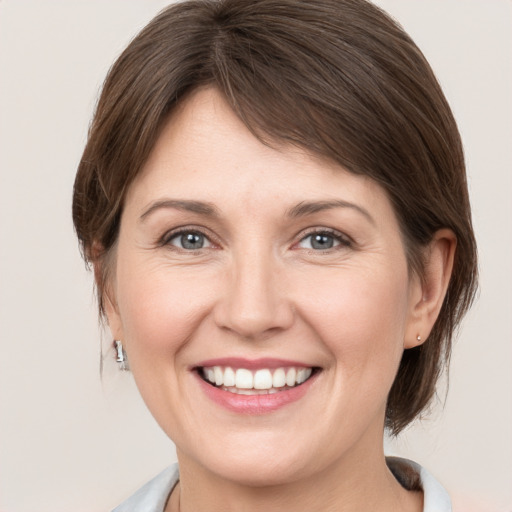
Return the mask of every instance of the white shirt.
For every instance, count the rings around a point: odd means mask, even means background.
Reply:
[[[179,472],[178,465],[176,464],[167,468],[142,487],[133,495],[111,512],[164,512],[168,498],[179,479]],[[450,499],[446,491],[441,485],[429,472],[419,465],[412,461],[405,459],[399,459],[394,457],[388,459],[388,462],[393,460],[395,469],[401,465],[413,470],[419,477],[420,484],[423,490],[424,496],[424,505],[423,512],[451,512],[452,510]]]

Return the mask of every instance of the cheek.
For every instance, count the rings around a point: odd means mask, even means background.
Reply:
[[[371,375],[379,375],[393,378],[402,353],[408,303],[407,271],[405,266],[392,269],[380,268],[376,265],[373,269],[363,269],[359,271],[352,269],[339,269],[322,278],[318,275],[309,288],[309,294],[304,291],[297,295],[303,297],[300,308],[302,314],[313,327],[333,356],[332,360],[346,376],[354,375],[371,370]]]
[[[149,266],[143,263],[131,266],[129,261],[119,266],[119,286],[117,293],[123,331],[128,352],[138,356],[161,356],[163,352],[176,353],[187,340],[194,326],[198,325],[207,312],[211,299],[211,279],[189,272],[185,272],[160,264]],[[137,268],[145,270],[139,272]]]

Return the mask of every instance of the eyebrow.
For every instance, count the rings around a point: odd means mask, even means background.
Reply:
[[[139,220],[143,221],[154,212],[160,209],[175,209],[194,213],[205,216],[219,218],[220,213],[217,207],[211,203],[193,200],[162,199],[154,202],[142,213]],[[342,200],[325,200],[323,201],[304,201],[299,203],[288,210],[286,214],[288,217],[295,218],[314,214],[323,211],[338,208],[348,208],[353,209],[362,214],[370,223],[375,224],[375,221],[368,211],[358,205]]]
[[[375,221],[374,219],[367,210],[353,203],[342,200],[327,200],[323,201],[315,201],[301,202],[290,209],[287,213],[288,216],[293,218],[311,215],[323,211],[338,208],[348,208],[353,209],[362,214],[371,224],[375,225]]]
[[[160,209],[174,209],[191,212],[204,216],[215,217],[219,217],[219,211],[213,204],[206,202],[191,200],[162,199],[154,202],[140,215],[140,220],[143,221],[154,212]]]

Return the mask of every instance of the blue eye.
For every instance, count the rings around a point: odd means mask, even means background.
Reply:
[[[167,240],[167,244],[172,245],[184,250],[198,250],[206,248],[211,246],[211,244],[204,234],[193,231],[185,231],[176,234]]]
[[[348,246],[351,244],[341,236],[334,233],[326,232],[314,232],[304,237],[299,243],[299,247],[307,249],[312,249],[317,251],[328,250],[337,247],[341,245]]]

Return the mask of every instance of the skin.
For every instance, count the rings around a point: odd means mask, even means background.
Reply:
[[[166,124],[145,167],[127,194],[116,251],[115,270],[107,291],[107,314],[113,337],[123,341],[137,385],[152,414],[177,447],[181,479],[170,499],[166,511],[292,510],[355,511],[365,510],[422,511],[422,494],[405,491],[386,468],[382,443],[386,399],[404,349],[418,344],[417,335],[426,340],[439,311],[451,272],[455,240],[448,230],[438,232],[427,252],[426,274],[422,280],[409,272],[397,219],[385,192],[371,180],[351,174],[333,163],[296,148],[264,145],[246,129],[215,89],[201,89],[190,96]],[[271,413],[250,416],[226,410],[206,397],[192,368],[203,360],[222,357],[293,359],[322,369],[303,398]],[[215,207],[216,216],[156,204],[170,199],[201,201]],[[342,201],[350,205],[290,217],[290,209],[309,201]],[[205,234],[205,245],[197,250],[183,249],[177,228]],[[334,247],[327,249],[312,248],[310,232],[326,232]]]

